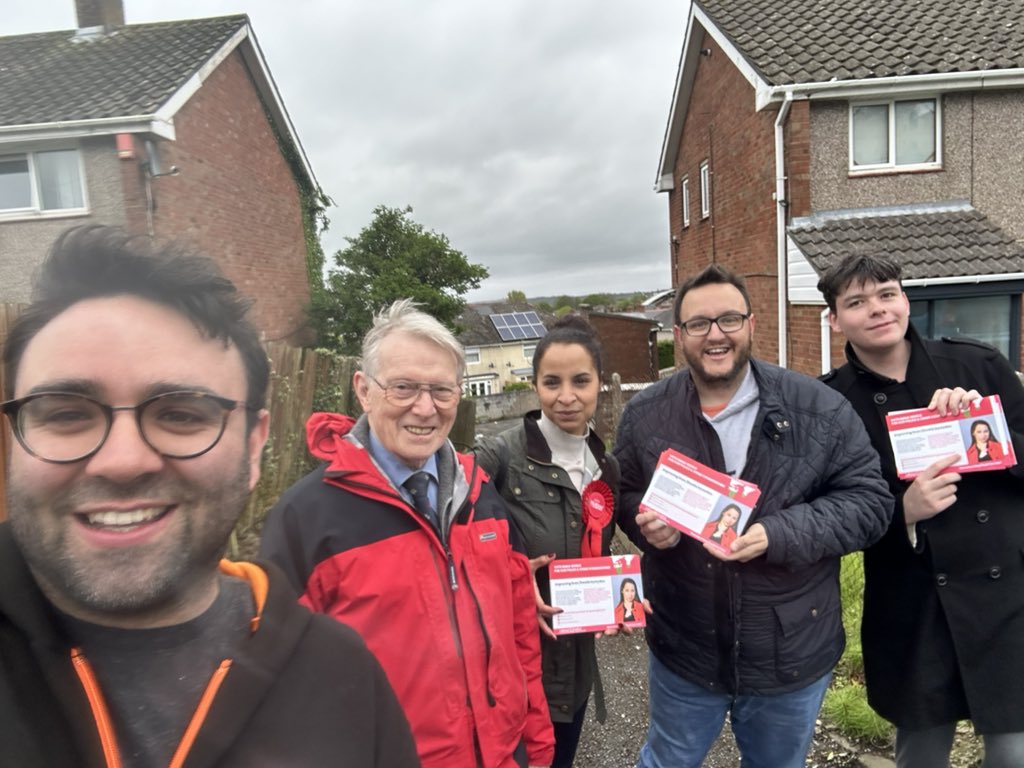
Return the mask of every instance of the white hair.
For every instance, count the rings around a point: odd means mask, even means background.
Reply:
[[[362,344],[362,369],[368,375],[375,376],[380,366],[379,354],[382,341],[392,333],[401,332],[430,342],[452,353],[456,361],[457,369],[457,381],[461,382],[465,374],[466,367],[464,350],[451,331],[433,317],[419,309],[414,300],[408,298],[396,301],[375,316],[371,328],[364,337]]]

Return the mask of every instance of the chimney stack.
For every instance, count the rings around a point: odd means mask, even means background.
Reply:
[[[75,0],[78,29],[100,27],[107,31],[125,25],[123,0]]]

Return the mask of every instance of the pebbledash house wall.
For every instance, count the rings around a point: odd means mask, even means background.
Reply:
[[[236,50],[220,64],[174,118],[177,141],[160,143],[161,161],[164,171],[174,164],[181,174],[153,179],[153,192],[156,202],[154,229],[157,238],[184,237],[216,260],[242,293],[255,300],[253,318],[267,340],[303,341],[309,293],[301,199],[298,184],[282,152],[240,52]],[[133,162],[122,165],[131,229],[145,232],[145,188]]]
[[[0,301],[14,304],[25,303],[29,300],[33,273],[58,235],[69,227],[83,223],[98,222],[121,226],[127,226],[124,210],[124,193],[121,182],[114,137],[110,136],[82,138],[77,145],[81,155],[85,181],[85,193],[90,213],[67,216],[51,215],[43,217],[12,220],[4,220],[0,226]],[[9,148],[13,151],[34,148],[27,144]],[[59,147],[70,147],[75,144],[60,142]]]
[[[851,177],[848,172],[848,102],[816,102],[811,114],[812,148],[810,193],[814,211],[966,200],[1020,242],[1024,242],[1024,208],[1018,203],[1024,196],[1024,101],[1019,90],[944,94],[941,98],[942,166],[940,170],[917,173],[888,173]],[[834,366],[844,363],[843,336],[833,337],[831,361]],[[824,305],[806,308],[821,312]],[[1024,358],[1024,336],[1022,332],[1022,354]]]
[[[674,184],[669,196],[673,286],[715,261],[745,277],[756,320],[753,354],[772,363],[778,360],[777,292],[778,288],[775,182],[774,128],[777,108],[754,112],[754,90],[713,40],[706,34],[700,46],[711,51],[709,56],[700,56],[674,172]],[[805,215],[809,212],[809,118],[807,102],[794,102],[785,129],[789,217]],[[788,367],[813,375],[820,371],[817,312],[811,318],[799,307],[789,307]],[[710,217],[701,219],[700,164],[707,159],[711,174]],[[681,177],[689,176],[690,226],[682,227]],[[677,348],[677,363],[682,358]]]

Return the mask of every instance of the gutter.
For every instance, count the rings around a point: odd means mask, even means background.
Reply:
[[[12,143],[22,141],[37,141],[43,139],[60,139],[99,135],[110,135],[120,133],[150,133],[171,140],[175,139],[174,124],[155,113],[147,115],[121,116],[106,118],[61,121],[46,123],[0,126],[0,143]]]
[[[793,94],[787,92],[774,124],[775,146],[775,172],[776,186],[773,195],[776,205],[777,227],[777,304],[778,326],[778,366],[787,367],[787,346],[788,342],[787,313],[788,280],[786,230],[788,201],[786,194],[784,127],[792,104]]]
[[[973,90],[1019,88],[1024,87],[1024,69],[1017,68],[982,72],[934,73],[930,74],[867,78],[770,86],[762,80],[756,87],[755,110],[760,111],[771,103],[783,101],[787,98],[812,99],[853,99],[883,96]]]

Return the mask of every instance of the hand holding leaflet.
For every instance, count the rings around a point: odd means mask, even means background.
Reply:
[[[554,634],[558,635],[611,630],[623,626],[627,628],[645,626],[646,620],[639,556],[630,554],[593,558],[557,560],[550,565],[551,603],[561,611],[551,618]]]
[[[968,401],[964,395],[976,394],[973,390],[965,393],[959,388],[955,390],[938,390],[932,400],[935,407],[890,412],[885,417],[899,478],[911,480],[943,459],[955,455],[956,459],[942,468],[942,472],[958,473],[1005,469],[1017,463],[999,396],[993,395]],[[958,400],[962,409],[955,410],[945,405]]]
[[[736,479],[708,467],[676,451],[669,449],[662,453],[647,491],[641,501],[638,522],[646,515],[644,522],[650,527],[653,516],[683,533],[704,542],[726,555],[731,554],[731,546],[744,531],[760,493],[756,485]],[[676,544],[667,534],[658,532],[667,543],[660,548]],[[642,528],[649,541],[658,546],[646,529]],[[740,554],[735,559],[745,559]]]

